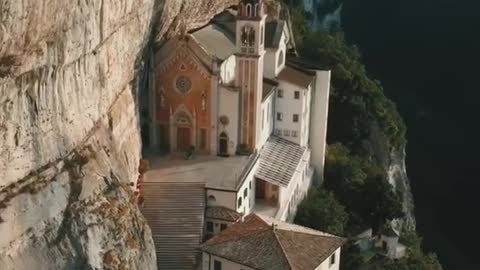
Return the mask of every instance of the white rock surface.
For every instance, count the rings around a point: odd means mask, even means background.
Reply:
[[[149,36],[154,2],[149,0],[81,0],[77,1],[57,0],[8,0],[0,2],[0,239],[0,270],[17,269],[156,269],[156,259],[150,230],[135,204],[130,201],[131,192],[127,185],[138,177],[137,169],[140,156],[140,148],[134,92],[135,65]]]
[[[70,269],[156,269],[156,257],[150,230],[135,204],[131,202],[131,192],[127,184],[136,180],[141,146],[138,124],[138,111],[135,100],[139,71],[136,67],[142,66],[142,52],[152,34],[151,27],[155,25],[154,36],[156,41],[161,41],[178,32],[184,26],[189,29],[200,26],[221,10],[237,2],[236,0],[0,0],[0,270]]]

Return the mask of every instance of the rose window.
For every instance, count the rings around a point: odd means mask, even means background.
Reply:
[[[179,76],[176,81],[175,84],[177,91],[183,94],[186,94],[191,88],[192,84],[189,78],[188,78],[184,76]]]

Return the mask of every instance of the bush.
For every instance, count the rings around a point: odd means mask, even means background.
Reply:
[[[344,208],[334,197],[333,193],[318,188],[310,190],[308,195],[300,204],[298,208],[294,223],[336,235],[344,235],[344,231],[348,220],[348,216]]]
[[[325,187],[335,193],[340,203],[345,206],[349,214],[349,219],[353,225],[365,225],[371,227],[376,230],[386,221],[402,217],[403,215],[401,198],[395,192],[393,188],[388,182],[383,170],[373,165],[365,159],[352,155],[348,148],[340,144],[329,145],[327,151],[325,169]]]

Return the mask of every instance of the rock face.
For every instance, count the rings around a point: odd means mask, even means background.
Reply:
[[[0,250],[0,269],[131,269],[156,269],[154,247],[149,227],[132,200],[132,192],[128,184],[137,178],[140,146],[134,92],[135,64],[148,38],[153,9],[153,1],[117,0],[113,1],[7,0],[0,4]]]
[[[402,200],[402,204],[405,217],[402,221],[404,225],[411,229],[415,229],[416,225],[416,221],[415,217],[413,196],[411,191],[410,182],[407,174],[405,160],[406,159],[405,144],[400,150],[392,151],[390,156],[390,160],[387,171],[388,178],[389,182],[401,196]]]
[[[156,257],[150,230],[132,199],[131,183],[137,179],[141,145],[138,124],[137,92],[141,90],[143,74],[149,74],[142,60],[152,40],[161,41],[182,29],[186,30],[203,25],[215,14],[238,1],[234,0],[81,0],[77,1],[55,0],[2,0],[0,6],[0,270],[17,269],[156,269]]]

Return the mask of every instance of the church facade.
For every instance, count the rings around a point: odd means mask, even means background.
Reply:
[[[220,177],[207,176],[206,193],[209,199],[207,207],[221,207],[245,215],[255,211],[284,221],[292,218],[301,199],[306,195],[315,172],[318,179],[322,179],[325,150],[330,72],[306,68],[287,57],[293,38],[287,22],[277,17],[267,15],[263,0],[242,0],[236,9],[228,9],[214,17],[211,22],[203,27],[170,39],[155,52],[153,81],[149,91],[149,119],[147,126],[150,148],[174,153],[194,150],[196,155],[219,156],[227,160],[243,156],[248,157],[245,162],[239,160],[240,172],[231,181]]]

